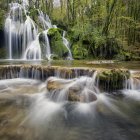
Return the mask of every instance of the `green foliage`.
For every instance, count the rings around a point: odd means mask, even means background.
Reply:
[[[2,59],[6,58],[6,49],[4,48],[0,48],[0,59]]]
[[[60,58],[66,57],[68,53],[68,49],[64,46],[63,42],[62,37],[59,31],[61,30],[57,28],[52,28],[50,29],[49,29],[48,33],[50,40],[50,44],[52,48],[52,51],[54,55],[58,55],[59,59]]]
[[[4,20],[5,16],[4,18],[5,12],[6,11],[2,10],[0,12],[0,29],[1,31],[4,27],[4,22],[5,18]]]
[[[76,44],[72,46],[74,47],[73,48],[72,51],[74,59],[82,59],[87,58],[88,54],[88,53],[87,49],[84,48],[77,44]]]
[[[57,37],[60,38],[61,34],[60,33],[61,29],[57,28],[50,28],[48,32],[48,35],[51,36]],[[57,39],[57,38],[56,37],[56,39]]]

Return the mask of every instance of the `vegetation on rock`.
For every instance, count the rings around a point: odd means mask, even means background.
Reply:
[[[99,85],[100,85],[102,90],[112,91],[113,90],[119,90],[124,88],[126,86],[124,85],[127,78],[128,80],[130,77],[130,72],[127,70],[115,69],[111,69],[113,70],[108,70],[100,72],[100,74],[98,76],[99,81]]]
[[[52,48],[52,51],[53,53],[58,55],[58,59],[59,57],[62,58],[64,57],[67,56],[68,52],[68,49],[64,46],[61,34],[60,33],[61,30],[58,28],[53,28],[49,29],[48,33],[50,41],[50,44]]]

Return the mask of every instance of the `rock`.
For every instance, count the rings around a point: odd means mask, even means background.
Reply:
[[[52,77],[48,79],[47,82],[47,89],[48,91],[55,90],[59,90],[65,88],[66,86],[76,80],[70,80],[60,79],[53,77]]]
[[[130,78],[130,72],[127,70],[115,69],[111,69],[113,70],[106,70],[102,71],[98,74],[99,84],[100,89],[106,91],[110,91],[119,90],[124,88],[124,82],[128,79]]]
[[[140,71],[137,71],[132,73],[132,77],[140,80]]]
[[[65,91],[68,96],[68,101],[77,102],[92,102],[97,100],[97,96],[91,91],[87,89],[86,84],[84,84],[84,85],[80,83],[79,85],[79,81],[75,79],[71,80],[68,80],[53,78],[54,77],[50,78],[47,82],[47,90],[51,93],[53,93],[53,91],[58,91],[55,93],[59,94],[62,90],[66,90]],[[86,87],[86,91],[85,89]]]
[[[68,101],[76,102],[80,102],[80,96],[74,93],[75,92],[70,92],[68,95]]]
[[[73,86],[69,88],[68,100],[71,101],[76,101],[85,102],[89,102],[96,101],[97,100],[97,96],[91,91],[86,89],[85,91],[84,89],[85,87],[82,88],[78,86]]]
[[[69,52],[65,45],[64,45],[62,37],[60,31],[61,33],[61,29],[57,28],[51,28],[50,30],[49,28],[48,35],[50,40],[50,44],[52,52],[54,55],[57,55],[57,58],[62,59],[64,57],[65,58]]]
[[[95,64],[113,64],[115,62],[112,60],[99,60],[95,61],[87,62],[86,64],[90,65]]]

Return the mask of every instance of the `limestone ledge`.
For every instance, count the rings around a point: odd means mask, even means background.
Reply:
[[[70,79],[77,78],[83,76],[92,77],[95,71],[97,71],[97,74],[96,79],[98,83],[100,89],[103,90],[107,91],[110,90],[118,90],[123,88],[124,86],[124,82],[128,79],[130,78],[130,74],[129,70],[125,69],[109,69],[97,68],[79,67],[69,67],[51,66],[32,65],[1,65],[0,68],[0,79],[22,78],[28,78],[40,80],[45,81],[50,77],[54,76],[57,77],[65,79]],[[138,79],[138,76],[137,77]]]

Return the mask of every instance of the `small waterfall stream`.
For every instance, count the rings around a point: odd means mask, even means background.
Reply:
[[[128,97],[126,98],[131,98],[131,99],[139,101],[140,99],[140,79],[135,78],[135,74],[138,74],[136,73],[140,71],[130,71],[130,78],[124,82],[127,83],[124,85],[126,85],[125,89],[121,92],[126,96]]]
[[[69,54],[67,59],[72,60],[73,60],[72,54],[70,50],[70,45],[68,41],[65,37],[66,32],[64,30],[63,35],[63,44],[65,45],[68,50]]]

